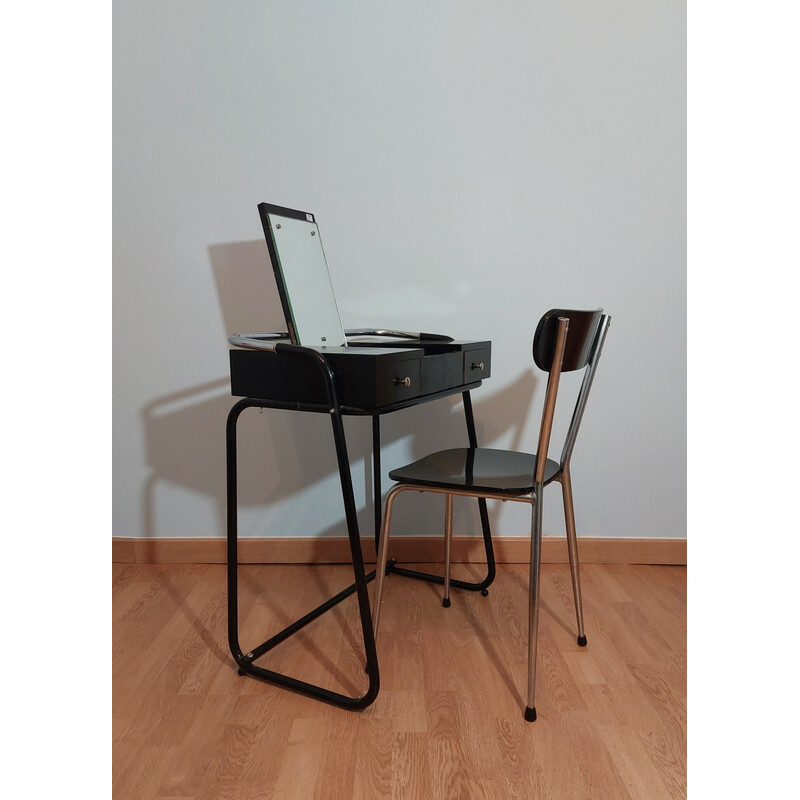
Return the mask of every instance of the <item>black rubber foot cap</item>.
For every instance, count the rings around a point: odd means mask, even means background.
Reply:
[[[445,597],[442,601],[442,606],[446,608],[450,607],[451,603],[450,599]]]
[[[483,589],[481,590],[481,594],[483,597],[487,597],[489,594],[488,590],[487,589]]]
[[[582,647],[587,645],[587,640],[586,636],[578,636],[577,641],[578,645]]]
[[[245,674],[245,673],[240,667],[239,669],[238,667],[237,672],[239,676],[244,676]]]
[[[526,707],[524,716],[526,721],[530,722],[535,721],[537,717],[535,707]]]

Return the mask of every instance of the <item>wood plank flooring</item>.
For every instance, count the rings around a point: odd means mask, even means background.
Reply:
[[[522,717],[526,675],[527,569],[520,565],[500,565],[488,598],[454,589],[450,609],[441,607],[441,587],[392,575],[386,581],[378,647],[382,686],[376,702],[363,712],[347,712],[238,674],[227,647],[225,567],[217,565],[113,565],[113,775],[115,800],[170,798],[432,799],[600,798],[604,800],[655,800],[686,797],[686,571],[684,567],[586,564],[581,570],[588,647],[578,647],[568,565],[550,564],[543,566],[536,704],[538,721],[527,724]],[[345,566],[252,565],[240,567],[241,644],[253,647],[349,583],[353,572]],[[354,696],[366,687],[355,597],[349,598],[256,663]],[[454,565],[454,577],[480,578],[480,565]]]

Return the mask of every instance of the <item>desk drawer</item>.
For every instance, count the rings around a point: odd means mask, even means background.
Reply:
[[[465,351],[463,354],[463,382],[468,383],[482,380],[490,376],[491,360],[491,347]]]
[[[422,358],[422,394],[428,394],[445,390],[461,384],[463,371],[462,362],[462,354],[457,352],[427,355]]]
[[[491,345],[487,342],[448,342],[428,344],[423,348],[371,347],[319,348],[334,373],[339,403],[350,413],[370,413],[374,410],[413,403],[415,399],[450,391],[459,391],[463,383],[475,383],[488,376]],[[235,396],[261,399],[275,403],[277,408],[286,403],[317,405],[323,410],[328,406],[328,399],[321,372],[310,360],[257,350],[233,349],[230,353],[231,379],[231,393]],[[477,367],[481,362],[484,366],[483,371]]]
[[[388,361],[379,363],[375,372],[374,401],[375,406],[387,405],[420,395],[422,390],[420,361],[419,357],[393,363]]]

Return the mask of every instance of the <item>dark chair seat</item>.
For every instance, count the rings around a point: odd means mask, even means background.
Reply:
[[[432,453],[415,462],[389,472],[389,478],[400,483],[436,488],[484,492],[495,494],[523,495],[531,493],[534,488],[533,478],[536,466],[536,455],[522,452],[483,448],[457,448]],[[560,465],[552,459],[546,460],[544,484],[550,483],[561,471]]]

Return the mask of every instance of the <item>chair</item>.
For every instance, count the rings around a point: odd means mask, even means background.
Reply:
[[[472,447],[439,451],[388,473],[391,479],[398,482],[387,495],[378,559],[373,624],[377,636],[394,500],[403,490],[445,494],[445,568],[443,606],[450,607],[450,565],[452,534],[453,496],[464,496],[528,502],[532,505],[531,553],[530,560],[527,706],[524,715],[528,722],[536,719],[534,699],[540,580],[543,488],[554,481],[561,483],[578,632],[577,643],[584,647],[587,641],[584,631],[570,466],[572,453],[610,321],[602,309],[587,311],[552,309],[540,319],[533,340],[533,358],[538,367],[549,374],[536,454]],[[585,373],[559,461],[547,458],[561,373],[584,369]]]

